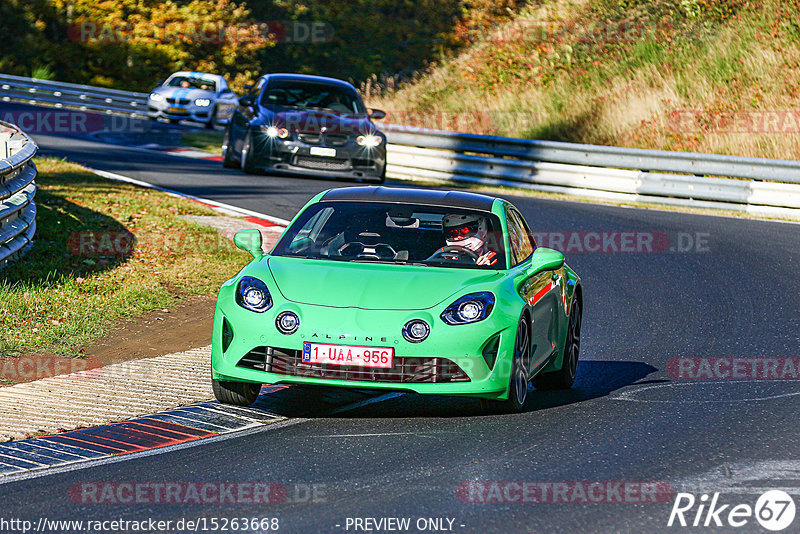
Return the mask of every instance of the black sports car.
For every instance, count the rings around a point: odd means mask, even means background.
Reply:
[[[386,136],[376,128],[371,119],[382,119],[386,114],[380,110],[368,110],[354,87],[345,81],[323,77],[293,74],[270,74],[261,77],[245,96],[239,98],[239,104],[226,130],[223,145],[223,167],[239,167],[247,173],[268,172],[363,179],[369,179],[381,183],[385,180],[386,156]]]

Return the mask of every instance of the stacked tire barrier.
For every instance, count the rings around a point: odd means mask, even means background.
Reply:
[[[23,254],[32,242],[36,228],[36,208],[34,200],[36,189],[35,179],[38,172],[32,159],[39,147],[26,134],[11,124],[0,122],[0,269]]]

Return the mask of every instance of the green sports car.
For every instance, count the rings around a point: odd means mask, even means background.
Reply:
[[[215,312],[212,349],[212,386],[218,401],[245,406],[254,402],[262,384],[304,384],[407,391],[425,394],[479,397],[498,412],[522,411],[531,380],[537,389],[570,388],[576,376],[580,338],[582,291],[580,277],[565,264],[561,252],[536,246],[532,233],[519,211],[506,200],[471,193],[383,187],[355,187],[330,190],[317,195],[298,213],[269,254],[264,254],[259,230],[245,230],[236,234],[235,245],[251,253],[254,259],[221,287]]]

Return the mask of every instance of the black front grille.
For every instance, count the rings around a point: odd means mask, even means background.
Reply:
[[[350,169],[350,164],[348,160],[329,158],[321,157],[297,156],[293,165],[320,170],[341,171]]]
[[[321,134],[305,134],[298,134],[298,139],[303,142],[307,144],[316,145],[320,145],[322,138]]]
[[[190,100],[188,99],[182,98],[178,99],[174,98],[167,98],[166,101],[170,104],[174,104],[185,105],[189,104]]]
[[[348,141],[348,136],[344,134],[326,134],[325,138],[325,142],[327,146],[337,147],[340,146],[344,146]]]
[[[240,367],[297,377],[393,383],[437,383],[470,382],[469,378],[457,364],[448,359],[439,357],[394,357],[393,367],[389,369],[331,365],[302,362],[300,351],[267,347],[257,347],[242,358],[236,366]]]
[[[373,169],[376,167],[375,161],[370,159],[357,159],[353,158],[353,167],[363,167]]]

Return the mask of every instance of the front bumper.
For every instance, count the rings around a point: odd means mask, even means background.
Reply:
[[[251,164],[255,169],[283,174],[308,175],[359,179],[363,178],[382,179],[386,163],[386,153],[385,146],[370,148],[357,145],[353,139],[348,140],[344,145],[330,146],[321,143],[317,144],[307,143],[299,139],[299,136],[285,140],[271,138],[260,132],[253,132]],[[334,156],[318,155],[317,150],[336,151]]]
[[[353,308],[336,308],[276,301],[272,308],[261,314],[242,309],[233,301],[233,292],[222,288],[215,313],[212,346],[212,374],[215,379],[275,384],[288,384],[292,383],[415,392],[421,394],[468,396],[501,399],[507,395],[514,343],[516,318],[507,317],[496,307],[489,318],[471,325],[449,326],[438,317],[444,307],[418,311],[364,310]],[[339,365],[302,364],[306,371],[299,375],[286,374],[286,365],[280,364],[275,367],[279,372],[267,372],[252,364],[253,355],[263,354],[264,347],[275,348],[278,355],[302,353],[303,342],[394,348],[395,368],[402,362],[425,363],[435,357],[442,366],[437,377],[423,381],[405,381],[390,371],[359,367],[359,371],[349,372]],[[410,343],[403,338],[401,331],[404,324],[414,318],[425,320],[431,327],[429,337],[420,343]],[[288,335],[281,334],[275,327],[276,315],[289,309],[300,317],[300,326],[295,333]],[[496,357],[490,367],[483,355],[486,348],[496,347]],[[232,339],[223,352],[223,322],[232,334]],[[308,369],[310,365],[325,367],[325,378],[318,377],[319,373]],[[459,367],[449,367],[447,361]]]
[[[215,107],[213,101],[211,106],[200,107],[193,104],[171,104],[165,101],[155,101],[149,98],[148,103],[148,115],[152,118],[162,118],[174,120],[189,120],[204,123],[208,122]],[[217,104],[217,118],[216,122],[219,124],[227,124],[230,120],[234,109],[229,106],[222,107]]]

